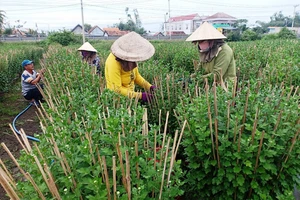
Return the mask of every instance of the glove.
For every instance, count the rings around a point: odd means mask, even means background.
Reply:
[[[153,84],[150,88],[150,92],[154,92],[155,91],[157,87],[154,85]]]
[[[149,93],[145,92],[142,93],[142,99],[141,97],[142,101],[147,102],[151,101],[153,99],[153,95]]]

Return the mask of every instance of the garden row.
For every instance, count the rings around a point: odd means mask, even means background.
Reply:
[[[154,42],[156,52],[153,58],[143,63],[139,63],[139,71],[145,78],[158,87],[153,104],[142,105],[135,99],[128,99],[105,89],[103,73],[98,77],[88,65],[81,61],[75,46],[63,48],[59,46],[50,46],[41,63],[47,70],[44,81],[46,103],[38,110],[43,132],[39,135],[40,143],[36,143],[32,146],[26,141],[21,157],[15,163],[23,174],[16,178],[12,178],[9,171],[1,170],[2,182],[6,181],[8,193],[14,198],[29,199],[79,199],[173,199],[180,195],[188,199],[288,199],[295,184],[299,186],[300,147],[299,140],[300,125],[299,114],[299,56],[295,52],[299,51],[299,42],[293,41],[255,42],[231,43],[239,69],[239,77],[237,83],[229,86],[227,92],[211,83],[200,80],[185,81],[194,68],[193,60],[197,60],[197,52],[192,44],[181,42]],[[93,43],[100,54],[103,64],[109,52],[110,43]]]

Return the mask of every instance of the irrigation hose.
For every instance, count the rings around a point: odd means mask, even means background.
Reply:
[[[29,109],[33,104],[31,102],[28,106],[15,117],[12,124],[14,130],[17,134],[21,135],[21,134],[17,129],[15,125],[17,119]],[[27,135],[26,134],[27,139],[32,140],[38,142],[40,142],[40,140],[34,137]]]

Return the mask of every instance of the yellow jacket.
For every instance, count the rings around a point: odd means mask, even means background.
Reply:
[[[137,97],[137,98],[141,99],[143,93],[139,92],[135,92],[135,84],[136,84],[143,88],[147,90],[149,90],[151,86],[151,84],[144,79],[139,73],[138,71],[138,67],[137,67],[132,70],[127,72],[122,69],[120,62],[117,61],[115,56],[111,53],[110,54],[105,63],[105,74],[106,84],[107,88],[118,93],[128,97],[133,98]]]

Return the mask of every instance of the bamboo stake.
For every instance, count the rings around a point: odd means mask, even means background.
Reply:
[[[275,133],[278,127],[281,120],[281,115],[282,117],[283,110],[280,110],[280,112],[277,118],[277,119],[273,132]],[[273,133],[272,138],[274,138],[275,134],[274,135]]]
[[[39,196],[42,200],[46,200],[45,196],[44,196],[40,190],[37,185],[34,181],[31,175],[27,172],[26,171],[26,176],[29,181],[30,181],[37,192]]]
[[[38,152],[39,155],[44,163],[46,163],[46,160],[45,160],[43,155],[40,150],[37,144],[35,142],[34,144],[33,142],[34,146]]]
[[[34,159],[38,167],[45,182],[49,190],[52,195],[52,196],[56,198],[57,197],[56,194],[56,188],[53,188],[51,184],[49,183],[48,178],[39,161],[36,156],[33,156]]]
[[[227,127],[226,125],[227,129],[227,140],[229,138],[229,134],[230,120],[230,115],[231,111],[230,113],[231,108],[231,104],[230,99],[227,103]]]
[[[21,127],[20,132],[23,139],[23,141],[25,145],[25,146],[30,154],[32,151],[32,149],[27,137],[26,136],[26,135],[23,129]]]
[[[299,87],[300,86],[297,86],[293,95],[294,98],[297,93],[299,88]]]
[[[130,164],[129,153],[130,152],[126,151],[126,174],[127,188],[128,200],[131,200],[131,185],[130,170]]]
[[[254,173],[255,175],[258,166],[259,158],[261,151],[261,150],[263,143],[264,136],[265,132],[263,131],[261,136],[260,141],[259,147],[256,159],[255,170],[254,168]]]
[[[9,124],[10,129],[12,130],[19,143],[22,147],[26,153],[26,154],[30,154],[29,153],[22,142],[21,141],[19,137],[16,133],[11,124]]]
[[[100,154],[98,147],[98,146],[97,144],[96,149],[97,155],[100,168],[103,182],[105,179],[103,172],[102,163],[102,162]]]
[[[290,154],[293,149],[294,146],[297,140],[298,136],[300,132],[300,129],[298,129],[292,140],[292,144],[291,145],[288,153],[284,161],[284,164],[287,162]],[[283,170],[283,164],[282,166],[279,173],[277,177],[277,179],[279,178],[280,174]],[[299,119],[297,124],[299,124],[300,120]]]
[[[171,138],[169,136],[167,143],[167,145],[165,155],[164,164],[162,176],[161,187],[160,189],[159,200],[161,200],[162,192],[163,191],[164,179],[166,169],[166,165],[168,156],[167,157],[168,153],[168,152],[170,141]]]
[[[102,156],[103,166],[105,178],[107,192],[107,196],[108,200],[109,200],[111,199],[110,188],[109,178],[107,168],[105,156]]]
[[[12,187],[9,183],[9,182],[6,178],[8,177],[4,175],[6,174],[5,173],[1,167],[0,168],[0,182],[2,186],[11,199],[15,200],[19,200],[20,199],[19,197]]]
[[[69,174],[70,176],[72,173],[71,169],[68,163],[64,153],[62,151],[61,153],[63,160],[64,163],[66,167]],[[74,190],[77,186],[76,182],[74,178],[75,177],[72,177],[72,181],[74,188],[73,188]]]
[[[215,129],[215,139],[216,149],[216,153],[218,164],[218,168],[220,168],[220,161],[218,147],[219,146],[218,141],[218,118],[217,120],[218,115],[217,98],[216,89],[217,91],[216,86],[216,82],[214,82],[213,90],[214,92],[214,105],[215,115],[214,119],[215,117],[214,123],[215,121],[214,125]],[[216,79],[216,75],[214,75],[214,79]]]
[[[236,141],[237,130],[238,128],[237,129],[238,125],[238,118],[236,117],[234,131],[234,145]]]
[[[15,188],[16,188],[16,184],[12,176],[6,167],[2,160],[3,159],[0,159],[0,163],[2,167],[7,175],[9,179],[8,179],[11,185]]]
[[[181,131],[177,144],[174,156],[174,161],[176,158],[176,157],[179,147],[181,140],[185,129],[186,123],[187,125],[187,120],[185,120],[183,125]]]
[[[208,114],[207,112],[209,120],[210,124],[209,122],[210,131],[212,146],[212,148],[214,160],[216,159],[215,151],[214,142],[213,134],[212,121],[210,106],[209,99],[208,90],[209,92],[209,87],[207,81],[207,79],[205,79],[206,84],[205,87],[206,96],[207,104]]]
[[[30,180],[30,175],[23,170],[15,158],[7,147],[4,143],[1,143],[1,145],[8,154],[9,156],[13,161],[23,175],[27,180],[29,180],[34,187],[35,189],[39,194],[42,199],[46,199],[41,197],[43,197],[43,196],[39,189],[38,188],[35,182],[32,178]]]
[[[137,161],[136,164],[136,169],[137,175],[137,179],[140,179],[139,165]],[[135,141],[135,152],[137,159],[138,157],[138,143],[139,142]]]
[[[116,179],[116,160],[115,156],[112,157],[113,165],[113,190],[114,200],[118,199],[117,198],[116,194],[117,190]]]
[[[90,137],[91,133],[85,132],[86,139],[88,140],[89,145],[89,149],[94,166],[96,163],[96,161],[94,155],[92,145],[93,147],[91,136]]]
[[[252,131],[252,143],[253,145],[255,135],[258,122],[258,119],[259,109],[257,106],[255,117],[254,123]]]
[[[169,186],[169,183],[172,170],[173,164],[175,160],[175,157],[174,159],[176,145],[178,134],[178,129],[177,131],[176,129],[175,134],[173,141],[173,145],[171,154],[170,167],[167,179],[167,186]]]
[[[44,166],[44,170],[45,172],[48,176],[49,177],[48,182],[52,189],[50,189],[54,191],[53,192],[55,195],[56,199],[61,199],[60,195],[57,188],[55,184],[55,181],[52,174],[51,173],[47,165],[46,164],[42,165]]]
[[[163,158],[163,151],[165,142],[167,127],[169,115],[169,110],[166,115],[166,120],[164,128],[163,139],[161,151],[161,158],[159,163],[160,163],[161,166],[161,162]]]
[[[250,92],[250,84],[248,81],[248,89],[246,97],[246,101],[244,109],[244,113],[242,122],[241,133],[242,134],[244,130],[245,124],[244,126],[246,119],[246,115],[248,107],[249,96]]]
[[[292,94],[294,87],[295,86],[291,86],[290,91],[290,92],[287,97],[287,100],[289,100]]]
[[[125,172],[124,168],[122,155],[120,149],[119,145],[117,143],[116,146],[117,152],[119,159],[120,165],[122,176],[122,182],[124,186],[124,188],[127,188],[127,185],[125,176]]]

